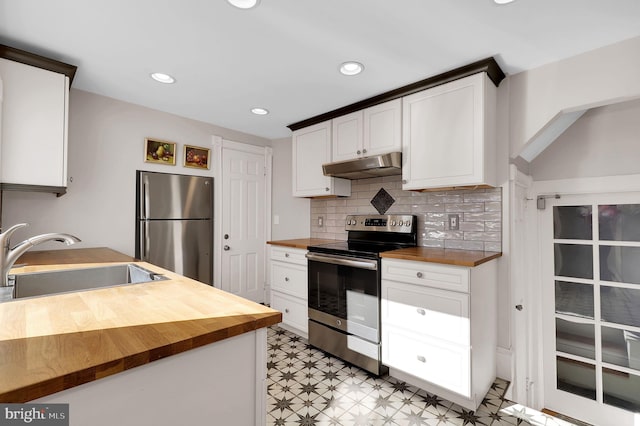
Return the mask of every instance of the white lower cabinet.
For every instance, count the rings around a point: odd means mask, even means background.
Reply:
[[[382,362],[390,368],[390,375],[433,393],[474,411],[482,401],[495,379],[497,332],[497,276],[496,261],[491,261],[473,268],[394,259],[382,259],[381,329],[382,333]]]
[[[294,328],[293,332],[307,336],[308,332],[308,308],[306,300],[304,301],[298,298],[292,297],[277,291],[272,291],[271,300],[271,308],[275,309],[283,313],[283,317],[282,324]]]
[[[308,336],[307,269],[306,250],[279,246],[271,246],[270,269],[271,307],[283,313],[282,327],[287,329],[306,338]]]

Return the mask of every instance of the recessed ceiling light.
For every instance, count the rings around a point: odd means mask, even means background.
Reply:
[[[251,111],[253,114],[260,115],[266,115],[270,112],[266,109],[257,107],[256,108],[252,108]]]
[[[495,3],[501,5],[510,3],[514,1],[515,0],[494,0]]]
[[[250,9],[256,7],[259,3],[260,0],[227,0],[230,4],[238,8],[243,9]]]
[[[149,76],[155,80],[161,83],[170,84],[174,83],[175,79],[171,76],[167,74],[161,73],[153,73]]]
[[[360,73],[364,70],[364,66],[361,63],[353,61],[348,61],[350,62],[345,62],[340,65],[339,71],[344,75],[350,76],[359,74]]]

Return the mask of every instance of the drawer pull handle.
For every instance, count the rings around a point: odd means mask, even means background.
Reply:
[[[422,278],[423,277],[423,273],[421,272],[417,272],[417,274],[416,274],[418,278]]]
[[[287,308],[285,308],[285,313],[289,313],[289,309]]]
[[[286,258],[290,257],[289,253],[285,253],[285,257],[288,257]]]
[[[417,360],[423,363],[426,363],[426,358],[423,356],[418,355],[417,358]]]
[[[425,314],[426,316],[426,312],[425,310],[421,308],[417,308],[417,313],[424,316]]]
[[[289,278],[287,277],[285,277],[285,282],[288,282],[289,280]]]

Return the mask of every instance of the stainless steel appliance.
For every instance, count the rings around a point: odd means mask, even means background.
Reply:
[[[416,217],[412,215],[351,215],[346,218],[347,241],[313,246],[308,247],[308,287],[309,343],[377,375],[385,373],[387,369],[381,363],[380,336],[380,264],[380,252],[417,245]]]
[[[401,152],[393,152],[389,153],[338,162],[323,164],[323,175],[349,179],[359,179],[384,176],[398,175],[402,174],[402,156]]]
[[[136,236],[135,253],[136,257],[148,262],[208,284],[212,284],[213,270],[213,178],[142,171],[137,171]]]

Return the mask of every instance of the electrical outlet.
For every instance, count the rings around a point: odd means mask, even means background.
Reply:
[[[449,216],[448,214],[449,228],[451,230],[459,230],[459,215],[457,214],[450,214]]]
[[[323,216],[318,216],[318,227],[323,227]]]

